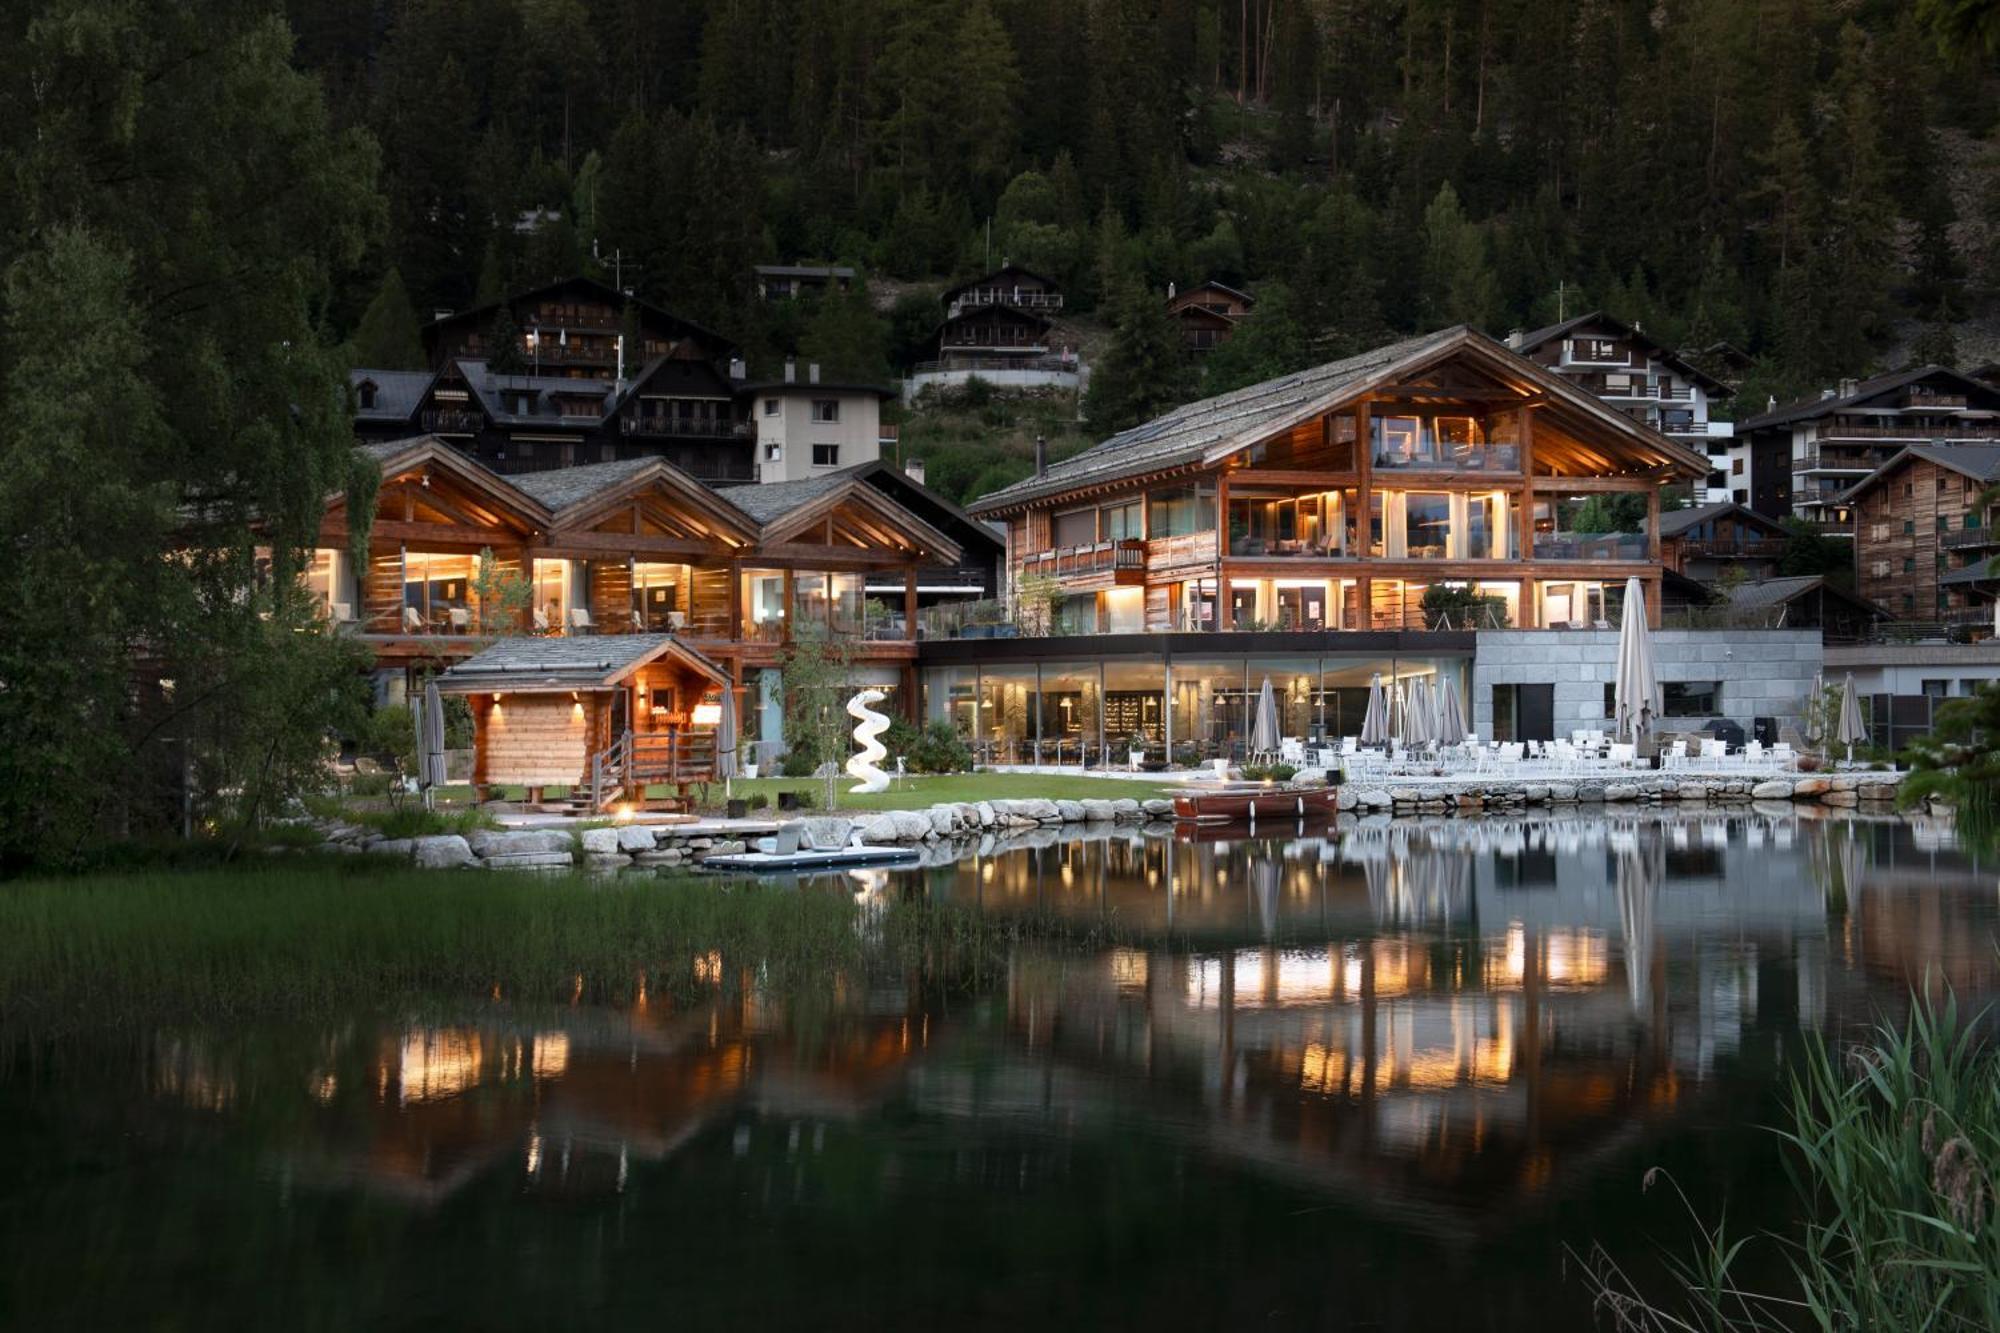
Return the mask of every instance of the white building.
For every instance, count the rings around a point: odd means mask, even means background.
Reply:
[[[1734,389],[1632,326],[1596,311],[1536,331],[1510,334],[1507,345],[1569,379],[1612,406],[1709,458],[1711,471],[1703,484],[1694,487],[1696,503],[1751,503],[1749,450],[1736,440],[1733,422],[1711,418],[1711,403],[1733,397]]]
[[[817,364],[807,365],[802,379],[794,362],[787,362],[783,380],[743,383],[737,390],[748,402],[750,421],[755,425],[757,480],[766,483],[803,479],[878,460],[885,436],[881,418],[881,405],[894,391],[884,386],[824,381]]]

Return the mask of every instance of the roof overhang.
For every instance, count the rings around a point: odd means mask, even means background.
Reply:
[[[659,636],[641,651],[622,655],[617,649],[630,646],[630,640],[655,636],[600,636],[607,650],[598,661],[553,659],[541,662],[518,655],[510,644],[486,651],[453,665],[435,679],[440,692],[453,694],[512,693],[550,693],[611,690],[645,667],[659,662],[671,662],[726,688],[733,683],[724,668],[673,636]],[[568,646],[577,640],[561,640]]]
[[[778,517],[764,527],[761,538],[768,543],[781,542],[808,532],[812,524],[824,518],[845,503],[852,502],[867,510],[877,520],[907,538],[922,551],[944,564],[958,563],[962,556],[962,548],[943,532],[858,478],[849,478],[844,484]]]

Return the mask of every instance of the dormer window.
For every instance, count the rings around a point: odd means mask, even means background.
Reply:
[[[358,399],[359,407],[364,410],[371,410],[375,408],[377,403],[378,388],[375,382],[371,380],[363,380],[358,387]]]

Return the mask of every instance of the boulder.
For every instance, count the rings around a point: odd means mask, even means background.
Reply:
[[[467,840],[473,853],[484,859],[496,855],[518,856],[562,853],[565,857],[573,850],[569,831],[557,829],[535,829],[531,830],[480,830],[470,834]]]
[[[1082,802],[1074,800],[1057,800],[1056,804],[1063,821],[1072,823],[1083,822],[1085,818],[1085,813]]]
[[[1122,822],[1136,822],[1143,813],[1138,800],[1128,797],[1115,799],[1110,802],[1116,819]]]
[[[1885,783],[1867,783],[1857,787],[1857,794],[1862,801],[1894,801],[1898,794],[1898,785]]]
[[[1821,795],[1820,800],[1825,804],[1830,806],[1851,807],[1859,804],[1859,797],[1857,792],[1853,790],[1832,790]]]
[[[739,839],[719,839],[714,842],[704,855],[709,857],[718,856],[739,855],[744,853],[747,849],[746,841]]]
[[[1017,813],[1038,822],[1061,822],[1061,815],[1054,801],[1036,798],[1016,802]]]
[[[366,850],[372,854],[397,857],[407,860],[412,857],[414,846],[414,839],[381,839],[367,845]]]
[[[1547,790],[1547,799],[1552,803],[1572,803],[1576,801],[1577,795],[1576,787],[1572,784],[1551,783]]]
[[[955,829],[956,819],[954,808],[948,805],[938,805],[930,808],[927,813],[933,835],[940,838],[951,836]]]
[[[804,816],[797,821],[802,846],[820,850],[836,850],[847,846],[853,839],[854,821],[846,817],[833,815]]]
[[[1521,796],[1526,803],[1539,804],[1551,799],[1551,786],[1544,784],[1529,784],[1522,789]]]
[[[619,831],[616,827],[589,828],[580,833],[580,844],[584,853],[589,856],[621,855],[618,837]]]
[[[1830,779],[1815,777],[1806,777],[1798,780],[1794,786],[1793,795],[1800,798],[1820,796],[1831,789]]]
[[[1625,783],[1607,783],[1604,788],[1602,799],[1608,803],[1620,803],[1633,801],[1639,798],[1639,789],[1636,785]]]
[[[1766,779],[1755,784],[1749,793],[1753,800],[1781,800],[1791,798],[1794,783],[1788,779]]]
[[[1606,784],[1599,782],[1585,782],[1577,785],[1577,798],[1580,802],[1591,803],[1601,803],[1605,798]]]
[[[323,853],[348,854],[363,854],[364,848],[357,842],[328,842],[322,844],[319,850]]]
[[[977,816],[978,826],[983,830],[995,827],[997,820],[997,812],[991,802],[987,801],[977,802],[974,808]]]
[[[1085,821],[1093,823],[1110,822],[1115,819],[1116,813],[1112,802],[1108,800],[1094,799],[1086,799],[1080,803]]]
[[[656,842],[655,830],[649,826],[628,824],[617,828],[617,848],[628,855],[655,850]]]
[[[573,863],[572,852],[566,850],[559,852],[487,852],[479,862],[485,868],[491,870],[514,869],[549,869],[570,867]]]
[[[586,853],[584,863],[587,868],[594,870],[618,870],[633,864],[633,857],[622,853],[612,852],[610,853]]]
[[[1163,798],[1153,798],[1142,802],[1143,809],[1149,817],[1156,820],[1161,819],[1168,819],[1173,817],[1173,806],[1171,801]]]
[[[1679,784],[1676,794],[1682,801],[1706,801],[1711,793],[1709,789],[1705,784],[1694,782],[1684,782]]]
[[[473,850],[465,837],[453,834],[421,837],[413,840],[412,856],[416,865],[427,868],[455,868],[472,864],[475,860]]]
[[[1394,801],[1387,789],[1373,788],[1356,792],[1357,807],[1373,811],[1385,810],[1393,807]]]
[[[677,847],[652,851],[640,852],[633,856],[634,864],[643,867],[653,867],[680,865],[686,858],[686,853]]]

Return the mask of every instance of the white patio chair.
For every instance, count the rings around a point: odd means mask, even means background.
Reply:
[[[1673,771],[1684,768],[1687,760],[1687,742],[1683,738],[1671,743],[1663,754],[1662,765],[1664,770]]]
[[[1629,769],[1636,763],[1636,745],[1631,743],[1614,743],[1609,747],[1608,762],[1613,768]]]
[[[1307,762],[1305,746],[1301,739],[1288,737],[1280,739],[1279,754],[1281,762],[1296,767],[1304,767]]]
[[[1783,770],[1791,770],[1795,765],[1798,757],[1789,743],[1781,741],[1774,744],[1770,752],[1770,757],[1775,766]]]
[[[534,628],[537,633],[545,634],[550,631],[551,624],[546,610],[538,607],[532,611]]]
[[[404,606],[402,616],[402,625],[405,633],[418,634],[423,633],[426,627],[422,615],[414,606]]]
[[[588,633],[593,631],[595,627],[589,611],[580,607],[570,609],[569,618],[570,626],[573,631],[580,633]]]

